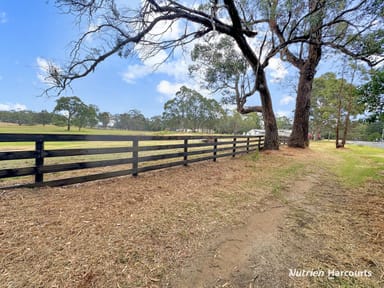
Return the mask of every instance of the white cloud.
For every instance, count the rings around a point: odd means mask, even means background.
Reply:
[[[168,21],[163,21],[154,26],[152,30],[151,31],[150,35],[151,40],[164,41],[176,39],[180,36],[183,32],[180,26],[181,21],[180,20],[176,21],[166,20]],[[154,18],[160,16],[152,13],[151,17],[152,17],[151,23],[152,22]]]
[[[169,56],[165,50],[161,50],[154,54],[150,46],[146,46],[139,44],[135,46],[135,51],[141,63],[128,66],[122,75],[122,79],[129,84],[133,84],[138,80],[152,74],[168,76],[157,85],[157,91],[160,95],[160,102],[163,102],[173,97],[182,85],[186,86],[197,91],[206,97],[216,97],[215,95],[211,95],[209,91],[201,88],[198,79],[190,77],[188,69],[192,62],[189,56],[191,51],[196,43],[204,40],[197,40],[192,43],[190,43],[181,48],[179,47],[174,50],[171,58],[167,59]],[[193,29],[193,24],[185,28],[181,22],[174,22],[171,27],[156,25],[148,39],[154,41],[162,32],[161,41],[165,40],[176,39],[186,31],[182,29]],[[268,77],[273,84],[281,81],[289,74],[282,61],[278,58],[269,59],[268,73]],[[216,39],[219,40],[222,35],[218,35]],[[236,45],[235,49],[239,49]]]
[[[175,95],[180,89],[184,84],[180,83],[170,83],[169,81],[163,80],[157,85],[157,87],[156,88],[159,93],[165,96],[170,99],[171,97],[172,99]]]
[[[135,83],[135,80],[142,78],[152,73],[160,74],[164,74],[174,78],[178,82],[187,81],[188,77],[188,67],[191,61],[189,58],[184,56],[189,54],[195,43],[185,45],[182,47],[177,47],[170,56],[166,50],[155,50],[149,45],[143,45],[142,43],[138,43],[134,49],[141,63],[128,66],[126,71],[123,74],[123,80],[129,83]],[[145,36],[145,40],[148,42],[163,42],[169,40],[178,39],[185,32],[184,29],[190,29],[191,27],[185,28],[180,21],[166,21],[154,26],[150,33]],[[157,15],[150,15],[151,19]]]
[[[290,111],[278,111],[274,114],[276,114],[276,117],[283,117],[292,118],[292,112]]]
[[[43,58],[39,57],[36,60],[37,63],[40,69],[45,71],[48,70],[49,66],[49,61]]]
[[[281,81],[288,75],[288,71],[284,66],[282,60],[278,58],[273,58],[269,60],[269,64],[267,68],[267,70],[272,78],[271,81],[273,83],[277,83]]]
[[[287,96],[289,95],[285,96],[281,99],[280,100],[280,105],[288,105],[289,103],[293,103],[295,100],[295,98],[291,96]]]
[[[5,12],[0,12],[0,24],[4,24],[8,21],[7,16]]]
[[[178,81],[186,81],[189,79],[188,68],[190,64],[182,57],[178,59],[177,60],[166,63],[160,67],[158,68],[159,72],[164,73],[170,76],[175,78]]]
[[[153,70],[150,66],[142,65],[134,64],[136,65],[131,65],[127,68],[126,72],[123,73],[123,80],[131,84],[135,83],[135,80],[138,79],[143,78],[153,72]]]
[[[177,81],[187,81],[188,77],[188,68],[189,64],[183,57],[179,57],[173,61],[163,62],[167,56],[166,54],[152,57],[143,61],[143,64],[135,64],[128,66],[127,70],[122,74],[123,80],[131,84],[135,83],[137,80],[145,77],[152,73],[160,74],[164,74],[173,77]],[[160,65],[158,64],[163,63]]]
[[[145,35],[144,40],[154,41],[154,42],[171,40],[176,39],[184,32],[181,26],[181,20],[164,20],[159,22],[153,27],[149,33]],[[150,23],[154,22],[155,19],[162,16],[162,13],[146,13],[144,17],[146,22]]]
[[[0,111],[9,111],[13,110],[18,111],[26,110],[27,109],[26,105],[21,104],[17,103],[15,104],[9,103],[3,104],[5,103],[0,103]]]
[[[39,71],[37,75],[38,78],[41,82],[46,83],[47,81],[47,75],[49,68],[49,64],[48,60],[47,60],[43,58],[38,57],[36,60],[39,70]]]

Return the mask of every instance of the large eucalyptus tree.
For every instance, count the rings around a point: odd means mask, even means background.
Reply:
[[[332,57],[337,66],[337,54],[342,54],[365,62],[372,66],[384,60],[384,28],[383,24],[384,4],[383,0],[292,0],[273,0],[271,1],[259,1],[259,8],[265,16],[264,21],[268,23],[276,41],[284,48],[280,50],[281,57],[290,63],[299,70],[299,78],[297,89],[296,107],[292,134],[288,144],[293,147],[308,147],[308,127],[311,98],[312,84],[319,64],[325,53]],[[292,45],[292,39],[305,39],[302,43]]]
[[[53,84],[52,89],[57,88],[62,91],[71,84],[73,80],[84,77],[92,72],[105,60],[113,55],[128,57],[139,54],[141,58],[150,57],[161,52],[170,55],[178,48],[189,44],[207,35],[225,35],[231,38],[251,68],[254,79],[251,91],[258,92],[261,100],[261,110],[266,131],[264,149],[278,149],[279,145],[276,122],[273,110],[271,96],[264,69],[267,67],[269,59],[275,56],[282,48],[271,41],[269,33],[263,33],[262,40],[257,45],[251,44],[253,38],[258,35],[257,26],[260,22],[256,19],[259,15],[253,1],[221,0],[202,0],[199,5],[194,1],[154,0],[143,0],[136,4],[137,8],[132,8],[134,2],[109,0],[56,0],[57,5],[66,12],[74,14],[80,24],[88,28],[78,40],[74,42],[68,65],[62,68],[52,64],[49,69],[49,79]],[[183,25],[182,31],[176,35],[168,32],[174,27],[175,23]],[[293,37],[285,45],[292,42],[297,42],[301,39]],[[268,54],[264,51],[268,42]],[[92,36],[92,41],[87,40]]]
[[[307,140],[311,89],[316,70],[324,53],[331,49],[365,61],[372,65],[382,60],[383,44],[383,17],[384,5],[382,0],[262,0],[255,1],[245,0],[201,0],[198,5],[196,1],[156,0],[126,1],[108,0],[56,0],[57,5],[65,11],[78,17],[78,22],[88,28],[74,43],[69,62],[65,67],[50,66],[49,70],[50,80],[54,88],[58,88],[59,92],[66,88],[73,80],[84,77],[92,72],[105,60],[113,55],[128,57],[140,54],[141,58],[150,57],[161,52],[171,54],[177,49],[209,35],[227,35],[235,43],[251,68],[255,80],[249,91],[257,91],[260,95],[263,118],[266,132],[265,149],[279,149],[276,120],[274,115],[271,96],[266,77],[265,71],[270,59],[278,53],[298,69],[300,73],[293,130],[289,145],[295,147],[307,147]],[[180,33],[168,33],[176,23],[183,25]],[[261,37],[261,41],[252,41],[257,37]],[[132,4],[136,2],[137,8],[133,8]],[[245,100],[243,110],[246,111]]]

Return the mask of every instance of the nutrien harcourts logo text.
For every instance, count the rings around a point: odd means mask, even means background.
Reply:
[[[354,271],[346,271],[333,269],[323,270],[316,270],[294,269],[289,269],[289,277],[327,277],[331,279],[332,279],[336,277],[370,277],[372,276],[372,272],[368,270]]]

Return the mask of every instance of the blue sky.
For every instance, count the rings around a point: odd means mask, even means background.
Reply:
[[[0,33],[1,37],[0,54],[0,110],[25,109],[36,111],[46,110],[52,111],[55,105],[55,97],[40,96],[44,86],[40,75],[47,59],[51,60],[57,63],[64,63],[68,56],[71,49],[70,42],[76,39],[81,32],[76,25],[73,16],[61,13],[54,5],[54,1],[24,1],[20,6],[20,1],[0,0]],[[63,96],[77,95],[87,104],[96,104],[101,111],[107,111],[113,113],[123,113],[133,109],[138,109],[148,117],[162,114],[164,102],[172,97],[181,85],[187,85],[192,88],[198,88],[198,84],[189,78],[186,70],[189,62],[188,55],[181,54],[156,70],[152,69],[156,59],[150,59],[144,62],[137,59],[123,59],[116,56],[102,63],[93,74],[84,79],[77,80],[73,84],[73,91],[67,91]],[[275,58],[270,64],[268,71],[268,77],[273,97],[273,103],[276,114],[291,116],[291,112],[294,108],[294,94],[293,87],[287,83],[294,70],[289,69],[288,65]],[[258,95],[254,95],[251,105],[259,103]]]

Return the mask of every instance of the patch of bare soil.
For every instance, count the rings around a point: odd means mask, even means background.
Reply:
[[[299,253],[289,247],[286,242],[284,232],[286,218],[292,208],[305,199],[313,187],[318,184],[316,176],[308,175],[293,182],[287,181],[284,185],[282,193],[277,197],[264,199],[262,211],[251,215],[241,227],[225,232],[211,242],[210,246],[189,266],[185,267],[178,275],[179,279],[173,287],[288,287],[292,282],[287,271],[290,265],[297,265],[295,253]]]
[[[225,232],[217,237],[193,262],[183,268],[177,276],[178,278],[173,285],[175,287],[231,287],[233,280],[240,282],[241,287],[245,287],[253,282],[253,275],[242,275],[241,279],[236,280],[237,274],[241,273],[252,266],[251,258],[255,255],[261,255],[265,249],[269,249],[276,243],[276,235],[279,223],[282,219],[283,211],[282,207],[269,208],[266,212],[256,214],[251,216],[246,224],[240,228]]]
[[[382,287],[384,271],[383,238],[383,181],[367,183],[366,187],[353,190],[341,189],[336,180],[321,164],[327,156],[308,150],[285,149],[281,151],[232,159],[222,159],[216,163],[208,162],[143,174],[136,178],[124,177],[61,188],[49,188],[29,190],[0,191],[0,287],[259,287]],[[332,279],[325,277],[291,277],[288,269],[337,270],[370,270],[372,277],[339,277]]]

